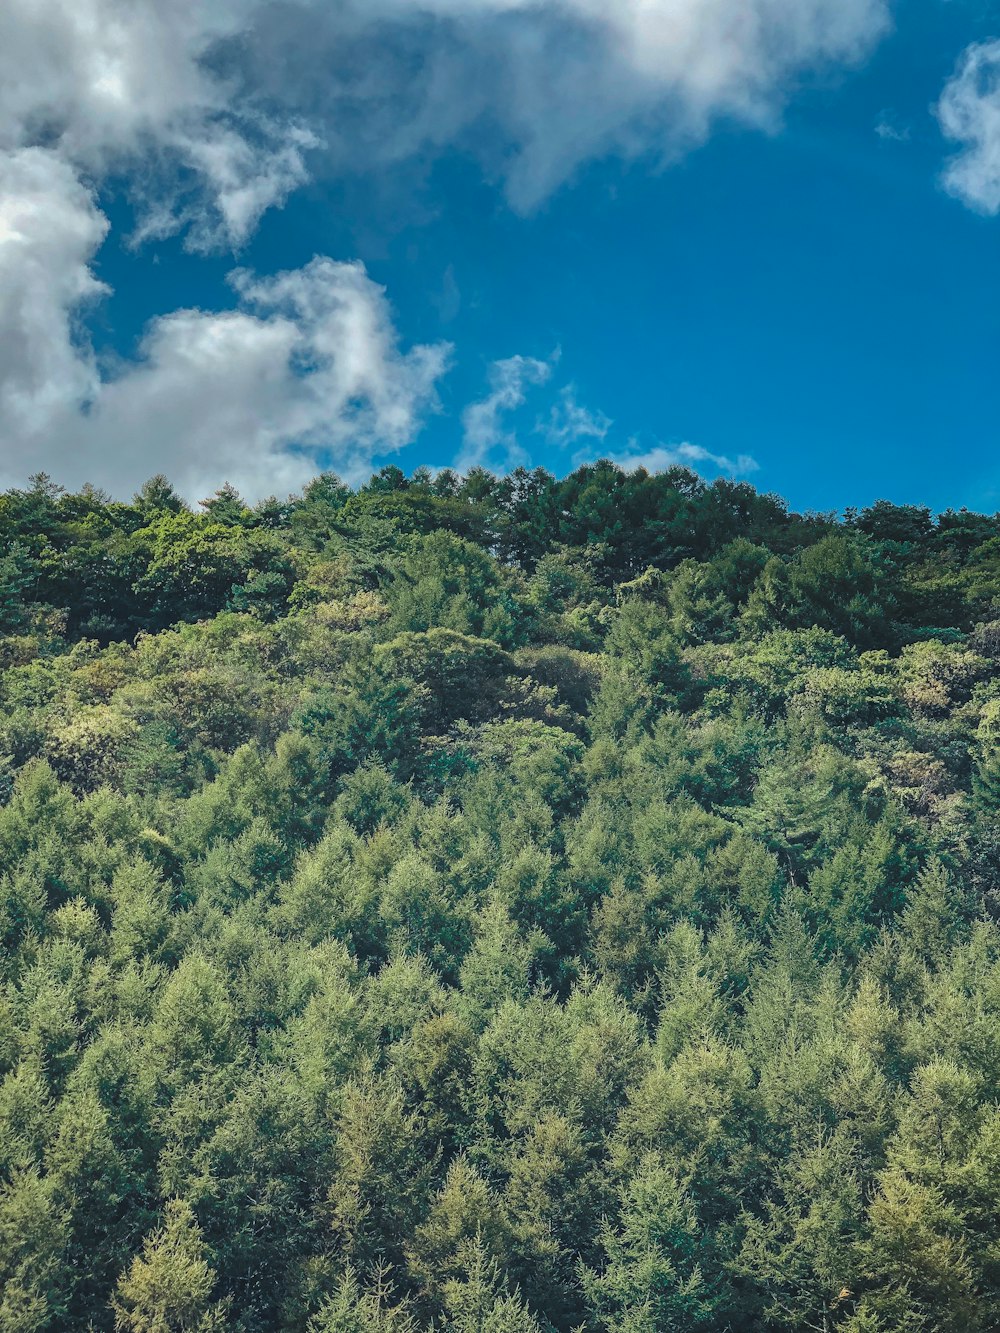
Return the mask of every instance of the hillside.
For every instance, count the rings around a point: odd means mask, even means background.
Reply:
[[[356,491],[324,475],[297,498],[248,506],[228,487],[192,510],[158,477],[127,505],[90,490],[69,495],[44,476],[0,499],[0,1326],[3,1333],[426,1333],[722,1333],[726,1330],[967,1333],[1000,1324],[1000,518],[884,504],[843,516],[792,513],[778,498],[676,469],[656,476],[599,463],[557,481],[544,472],[378,474]]]

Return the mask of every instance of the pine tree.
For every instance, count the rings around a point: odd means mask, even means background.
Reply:
[[[972,808],[979,819],[985,822],[991,821],[1000,811],[1000,745],[991,744],[986,746],[974,765],[972,781]]]
[[[309,1321],[307,1333],[418,1333],[418,1325],[407,1304],[394,1304],[394,1291],[384,1268],[376,1268],[371,1287],[364,1287],[359,1283],[355,1270],[349,1266],[339,1282],[333,1295],[326,1300],[318,1313]]]
[[[128,1271],[120,1278],[113,1300],[117,1333],[223,1333],[227,1326],[224,1303],[210,1300],[217,1276],[208,1261],[206,1248],[193,1211],[184,1200],[174,1199],[167,1203],[163,1225],[146,1238],[141,1255],[134,1258]]]
[[[444,1283],[443,1300],[445,1315],[441,1325],[442,1333],[542,1333],[541,1326],[527,1308],[517,1291],[508,1291],[496,1259],[491,1257],[481,1239],[477,1239],[470,1248],[464,1274]]]
[[[584,1287],[590,1303],[609,1333],[691,1333],[710,1324],[726,1295],[717,1264],[703,1267],[702,1260],[709,1256],[693,1202],[676,1170],[662,1165],[650,1154],[635,1176],[621,1190],[619,1223],[606,1223],[602,1239],[606,1260],[602,1269],[584,1272]]]

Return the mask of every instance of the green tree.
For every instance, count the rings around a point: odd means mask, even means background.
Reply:
[[[609,1333],[663,1333],[667,1330],[687,1331],[711,1327],[725,1300],[725,1288],[716,1266],[701,1268],[706,1246],[692,1203],[675,1171],[648,1159],[621,1191],[619,1225],[608,1224],[601,1238],[606,1257],[602,1269],[588,1271],[583,1278],[587,1295]]]
[[[203,1241],[192,1208],[182,1200],[172,1199],[166,1203],[163,1225],[146,1237],[141,1255],[136,1256],[118,1283],[113,1302],[116,1326],[123,1333],[211,1333],[227,1328],[223,1304],[211,1301],[216,1275],[207,1258]]]

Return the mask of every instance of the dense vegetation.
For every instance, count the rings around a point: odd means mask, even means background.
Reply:
[[[859,514],[799,516],[745,485],[595,465],[566,478],[382,472],[357,492],[324,475],[298,498],[248,507],[226,487],[192,513],[160,477],[128,504],[62,491],[43,477],[0,500],[0,1330],[394,1333],[693,1333],[728,1330],[973,1331],[1000,1328],[1000,519],[880,504]]]

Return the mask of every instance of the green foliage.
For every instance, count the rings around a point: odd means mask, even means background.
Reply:
[[[995,603],[1000,537],[996,519],[879,503],[857,515],[803,516],[739,483],[622,470],[604,460],[566,476],[383,470],[357,491],[327,473],[298,496],[250,507],[228,486],[192,509],[158,476],[127,505],[40,478],[0,497],[0,1329],[26,1333],[767,1333],[963,1333],[1000,1327],[1000,869],[1000,630]]]
[[[204,1256],[204,1246],[192,1209],[181,1200],[170,1200],[166,1206],[164,1226],[146,1238],[141,1256],[137,1256],[118,1284],[114,1300],[115,1326],[124,1333],[213,1333],[226,1327],[222,1306],[210,1300],[216,1276]]]
[[[412,542],[400,566],[400,577],[392,591],[394,625],[403,631],[426,631],[436,628],[451,629],[464,634],[489,638],[507,646],[514,642],[518,634],[518,622],[523,615],[509,586],[510,582],[487,553],[472,543],[438,530]]]
[[[725,1298],[718,1290],[718,1265],[708,1253],[691,1199],[674,1171],[651,1160],[642,1164],[634,1177],[622,1188],[620,1206],[622,1221],[618,1228],[606,1227],[601,1239],[607,1258],[602,1272],[587,1274],[586,1287],[588,1297],[609,1333],[672,1333],[711,1327]],[[715,1272],[706,1274],[702,1264],[707,1258]]]

